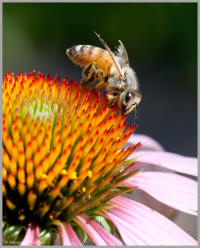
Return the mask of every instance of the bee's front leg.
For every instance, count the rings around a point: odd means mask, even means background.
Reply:
[[[107,93],[108,107],[111,108],[116,107],[117,106],[116,101],[116,97],[112,94]]]

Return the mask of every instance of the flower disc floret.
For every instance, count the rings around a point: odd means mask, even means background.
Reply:
[[[121,149],[135,129],[132,125],[126,129],[125,116],[117,114],[117,110],[108,108],[106,96],[95,90],[81,90],[76,81],[68,82],[67,77],[61,81],[56,76],[54,80],[49,76],[34,72],[27,75],[20,73],[16,77],[10,73],[6,74],[3,83],[3,210],[4,220],[8,223],[24,224],[26,226],[31,222],[39,223],[45,227],[55,225],[57,220],[69,220],[81,213],[91,211],[101,206],[115,196],[130,189],[126,187],[119,187],[122,181],[135,173],[127,171],[123,166],[124,160],[139,146]]]

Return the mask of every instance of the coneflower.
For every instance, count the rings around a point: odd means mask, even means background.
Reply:
[[[150,178],[155,181],[155,175],[142,173],[134,168],[134,163],[139,154],[134,155],[135,150],[141,146],[140,141],[133,146],[123,147],[136,128],[132,126],[126,128],[125,117],[117,113],[116,109],[107,108],[106,96],[95,90],[81,90],[78,84],[74,81],[69,83],[66,77],[61,83],[57,76],[54,80],[49,76],[38,73],[23,74],[19,73],[16,78],[13,74],[9,73],[4,76],[3,89],[3,229],[3,244],[8,245],[44,245],[53,244],[59,232],[62,245],[82,245],[89,237],[96,245],[119,245],[160,244],[195,245],[196,241],[172,222],[163,216],[141,204],[135,202],[119,195],[131,191],[136,187],[147,191],[155,197],[160,198],[151,187]],[[174,174],[169,183],[179,180],[184,187],[190,185],[190,190],[184,195],[188,196],[192,189],[195,193],[196,181]],[[195,213],[195,194],[189,197],[192,203],[188,206],[182,205],[180,210],[190,209],[189,213]],[[168,173],[158,174],[162,180],[168,179]],[[171,199],[166,195],[166,203],[170,205]],[[166,232],[166,228],[170,228],[170,232]],[[156,230],[163,234],[157,235]],[[160,225],[166,226],[161,230]],[[178,204],[171,204],[176,208]],[[125,161],[131,156],[131,160]],[[179,194],[178,190],[173,194]],[[183,162],[185,157],[181,157]]]

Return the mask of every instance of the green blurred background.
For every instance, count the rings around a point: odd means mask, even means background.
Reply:
[[[16,73],[20,71],[27,72],[34,70],[46,73],[50,72],[52,76],[58,75],[62,78],[67,75],[71,79],[81,80],[81,69],[70,61],[65,54],[66,49],[76,44],[85,44],[102,46],[93,31],[100,33],[113,51],[118,44],[118,39],[122,40],[128,52],[130,63],[136,72],[140,83],[143,99],[139,107],[137,123],[139,127],[136,132],[146,134],[158,140],[167,150],[190,156],[197,156],[197,3],[3,3],[3,72],[11,71]],[[127,118],[130,124],[133,120],[133,113]]]

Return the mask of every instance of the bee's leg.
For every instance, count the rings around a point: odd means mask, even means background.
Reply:
[[[104,72],[98,66],[95,62],[94,62],[89,65],[89,66],[85,68],[82,74],[81,87],[82,88],[87,88],[91,87],[91,86],[96,80],[100,80],[100,81],[96,86],[96,87],[94,88],[99,89],[105,86],[107,80],[107,76],[105,76]]]
[[[107,94],[108,106],[110,108],[112,108],[116,106],[116,98],[111,94]]]
[[[108,82],[108,77],[104,72],[103,70],[99,69],[97,73],[98,79],[100,81],[95,87],[95,89],[100,89],[106,86]]]
[[[106,84],[104,80],[100,81],[95,87],[95,89],[100,89],[106,86]]]
[[[98,67],[96,63],[91,63],[90,65],[83,70],[82,74],[82,78],[80,84],[83,89],[91,87],[91,86],[97,79],[97,73]]]
[[[93,83],[97,80],[102,80],[104,78],[104,74],[102,70],[100,69],[99,69],[98,65],[94,62],[92,63],[87,67],[83,70],[82,75],[82,79],[80,83],[81,84],[81,88],[90,88]]]

